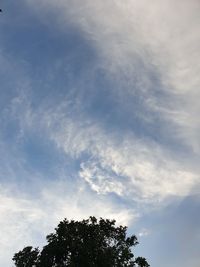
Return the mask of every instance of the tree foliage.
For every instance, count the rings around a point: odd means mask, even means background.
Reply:
[[[148,267],[149,265],[144,257],[139,257],[135,258],[131,248],[139,244],[135,235],[127,237],[127,227],[115,225],[115,220],[101,219],[99,221],[94,217],[90,217],[86,220],[78,221],[63,219],[55,229],[55,233],[52,233],[47,236],[47,244],[40,252],[38,248],[27,247],[15,254],[13,258],[16,267],[93,267]]]

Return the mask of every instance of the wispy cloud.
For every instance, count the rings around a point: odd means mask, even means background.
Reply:
[[[3,233],[1,242],[2,264],[8,266],[6,258],[19,248],[19,244],[43,242],[41,232],[48,233],[57,222],[64,217],[73,218],[83,218],[92,214],[115,219],[122,223],[133,225],[134,220],[139,219],[146,206],[150,212],[153,208],[160,208],[176,198],[182,198],[199,192],[199,165],[200,145],[199,141],[200,119],[199,90],[200,80],[198,76],[199,70],[199,12],[200,6],[198,0],[186,1],[159,0],[123,1],[110,0],[100,1],[83,0],[64,1],[42,0],[38,1],[25,0],[20,3],[23,7],[20,14],[30,14],[30,21],[27,15],[16,17],[14,24],[10,16],[0,27],[4,41],[0,46],[0,69],[2,92],[0,100],[0,121],[1,125],[0,140],[0,153],[2,157],[0,168],[1,189],[0,194],[0,225]],[[148,236],[148,227],[144,226],[139,235]],[[5,34],[3,26],[13,24],[13,32],[9,27]],[[21,46],[18,34],[28,41]],[[6,241],[8,234],[13,243]],[[48,159],[44,165],[44,157]],[[8,45],[12,39],[12,46]]]
[[[173,162],[165,150],[157,144],[148,140],[136,138],[133,134],[128,136],[124,134],[122,139],[116,134],[109,134],[103,129],[93,123],[89,124],[65,118],[62,122],[62,128],[54,133],[52,130],[52,137],[60,148],[64,149],[65,152],[75,157],[80,157],[82,161],[80,175],[86,179],[96,191],[103,193],[108,192],[114,192],[125,197],[127,194],[130,198],[141,199],[145,199],[150,201],[155,198],[156,200],[164,198],[171,195],[185,195],[189,194],[193,187],[198,181],[198,175],[187,169],[181,166],[181,162]],[[86,158],[82,157],[84,153],[88,154]],[[59,121],[59,116],[54,121]],[[51,119],[52,117],[49,113]]]
[[[26,117],[22,118],[24,130],[27,127],[34,127],[39,120],[41,124],[37,124],[41,131],[46,134],[48,138],[54,142],[59,149],[75,160],[80,161],[80,176],[86,180],[96,192],[105,194],[106,193],[113,192],[123,197],[127,197],[133,200],[154,201],[162,200],[169,196],[184,196],[190,193],[193,188],[198,182],[198,174],[194,172],[187,166],[183,167],[181,160],[172,161],[169,151],[157,143],[148,138],[138,138],[132,133],[124,133],[122,138],[120,133],[110,133],[103,127],[83,115],[77,118],[76,114],[71,113],[67,103],[65,102],[60,107],[46,110],[41,109],[37,112],[29,110],[26,114],[31,114],[32,120],[29,119],[26,125]],[[70,113],[70,116],[66,115]]]
[[[29,126],[32,130],[36,125],[68,155],[77,160],[81,161],[80,176],[88,181],[92,188],[99,193],[113,192],[124,196],[128,195],[147,200],[164,198],[171,195],[188,195],[198,181],[198,174],[192,170],[190,164],[182,166],[183,161],[178,159],[179,151],[166,149],[166,144],[162,145],[162,140],[168,135],[168,141],[173,141],[179,148],[190,145],[194,152],[193,144],[195,141],[195,152],[198,153],[198,144],[197,131],[198,123],[196,119],[191,120],[193,109],[197,112],[196,108],[191,108],[187,101],[192,98],[196,107],[196,93],[191,74],[187,82],[190,92],[186,87],[186,82],[181,85],[180,80],[184,73],[181,66],[185,64],[193,71],[197,64],[189,64],[189,56],[195,61],[196,57],[192,56],[188,49],[194,45],[194,50],[198,52],[196,48],[197,29],[191,26],[197,22],[190,18],[194,13],[194,7],[199,5],[194,1],[188,6],[187,2],[173,4],[169,1],[163,6],[157,0],[152,3],[150,10],[146,6],[146,0],[139,3],[134,1],[121,3],[114,1],[93,3],[89,0],[82,3],[78,1],[72,3],[65,9],[66,4],[63,0],[58,3],[50,2],[48,8],[54,8],[56,4],[57,11],[63,9],[61,19],[56,22],[65,32],[65,23],[70,22],[79,27],[95,48],[100,57],[99,66],[105,70],[110,79],[116,79],[119,83],[116,88],[110,87],[109,90],[114,91],[113,95],[118,103],[118,107],[126,110],[126,115],[135,119],[139,115],[139,123],[156,125],[158,119],[157,127],[161,129],[160,140],[155,141],[156,131],[152,136],[139,137],[130,131],[135,132],[135,128],[122,132],[113,134],[106,130],[105,125],[95,121],[95,117],[85,114],[84,102],[76,103],[77,100],[68,98],[56,110],[55,105],[49,109],[45,106],[41,106],[37,112],[29,107],[25,107],[25,115],[21,117],[21,112],[18,108],[22,105],[18,98],[13,101],[13,105],[17,107],[22,125],[21,128]],[[129,98],[139,101],[135,106],[126,108],[130,103],[122,103]],[[184,19],[180,17],[176,18],[175,8],[179,8],[180,4]],[[87,91],[87,85],[85,79],[79,85],[79,91],[83,88]],[[75,109],[71,110],[71,105],[67,106],[66,102],[73,103]],[[41,14],[47,8],[44,0]],[[193,158],[197,156],[188,150],[188,151]],[[188,33],[191,27],[195,33]],[[93,75],[90,82],[94,84]],[[180,105],[186,104],[185,109]],[[178,155],[171,158],[173,153]],[[188,31],[184,30],[187,24]],[[156,77],[160,82],[155,82]],[[195,91],[195,98],[192,96]],[[93,94],[97,92],[95,88]]]
[[[73,1],[65,2],[43,1],[43,6],[51,8],[62,9],[63,16],[57,21],[64,31],[66,23],[72,23],[78,26],[97,50],[102,61],[102,67],[122,85],[123,94],[128,91],[132,95],[139,90],[139,95],[145,99],[145,104],[158,113],[161,119],[171,123],[173,129],[164,128],[171,135],[175,135],[182,140],[182,145],[189,145],[194,152],[199,153],[199,139],[197,133],[199,130],[199,122],[196,115],[199,114],[199,107],[198,100],[199,96],[198,89],[200,82],[198,77],[199,69],[198,59],[199,55],[198,45],[200,36],[198,28],[199,22],[199,4],[197,0],[189,1],[165,1],[165,3],[158,1],[152,1],[151,3],[144,1],[133,1],[98,1],[94,3],[91,1]],[[159,80],[159,84],[155,84],[155,77],[153,82],[148,72],[153,72]],[[120,87],[111,89],[116,91]],[[176,14],[179,9],[179,15]]]

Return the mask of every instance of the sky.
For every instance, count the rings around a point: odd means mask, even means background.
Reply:
[[[140,243],[134,253],[146,257],[152,267],[199,267],[200,257],[199,251],[200,233],[200,107],[200,52],[199,48],[200,38],[200,0],[55,0],[24,0],[14,1],[8,0],[0,2],[0,7],[3,11],[0,15],[0,191],[0,265],[6,267],[13,266],[12,259],[13,254],[28,245],[43,247],[45,243],[45,236],[54,230],[59,221],[65,218],[78,220],[93,215],[99,217],[116,219],[118,224],[127,225],[129,233],[137,235]]]

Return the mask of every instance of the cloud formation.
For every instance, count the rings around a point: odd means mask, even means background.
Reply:
[[[195,114],[199,114],[198,93],[198,87],[200,82],[198,78],[199,68],[198,60],[199,52],[198,45],[200,36],[198,28],[199,22],[199,5],[198,1],[173,1],[169,0],[164,2],[155,0],[150,3],[145,1],[98,1],[94,3],[91,1],[62,1],[58,2],[50,1],[42,1],[46,7],[61,9],[63,14],[58,22],[64,30],[66,24],[71,23],[77,25],[96,49],[102,61],[102,67],[122,85],[123,94],[128,91],[129,94],[135,94],[139,91],[138,95],[144,98],[145,104],[158,113],[160,113],[162,120],[168,121],[176,128],[174,132],[171,130],[170,134],[175,134],[181,139],[183,139],[182,143],[191,147],[195,153],[199,153],[199,139],[196,134],[199,128],[199,122]],[[149,72],[154,72],[154,77],[150,76]],[[155,79],[159,79],[159,84],[155,84]],[[120,88],[112,88],[112,90],[117,90]],[[179,14],[177,17],[177,10],[179,10]]]
[[[64,217],[80,219],[92,215],[115,218],[121,223],[133,225],[137,220],[141,222],[144,214],[154,209],[159,210],[175,200],[199,193],[200,119],[199,90],[200,82],[199,75],[199,12],[200,6],[198,0],[187,1],[133,0],[129,1],[109,0],[102,1],[82,0],[55,1],[51,0],[24,0],[18,6],[20,16],[14,16],[8,0],[9,18],[3,17],[0,31],[3,38],[0,47],[0,73],[2,90],[0,101],[1,114],[0,151],[1,156],[0,173],[1,184],[0,191],[0,225],[4,234],[0,245],[2,253],[1,258],[4,266],[10,266],[8,259],[13,252],[19,249],[19,243],[42,243],[41,232],[48,233],[57,222]],[[145,237],[148,233],[148,225],[144,225],[139,235]],[[8,234],[10,241],[6,241]]]

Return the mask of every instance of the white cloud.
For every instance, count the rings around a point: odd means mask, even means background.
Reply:
[[[138,138],[132,133],[128,132],[111,133],[92,119],[90,119],[83,114],[78,116],[70,111],[70,106],[67,100],[61,103],[59,107],[54,107],[47,109],[42,106],[36,111],[32,110],[25,97],[22,102],[14,101],[13,108],[17,117],[18,103],[24,108],[24,112],[19,111],[25,115],[18,117],[22,133],[26,134],[27,131],[37,131],[42,132],[50,140],[55,142],[56,146],[73,159],[80,161],[80,168],[79,175],[83,179],[90,185],[92,189],[99,194],[108,194],[112,192],[123,198],[136,201],[148,203],[157,203],[171,196],[187,196],[198,184],[199,177],[196,170],[192,170],[188,163],[183,166],[183,161],[175,156],[172,159],[172,154],[165,147],[147,138]],[[35,177],[40,177],[39,173],[34,173]]]
[[[75,1],[43,1],[38,5],[34,3],[35,8],[41,15],[41,19],[46,8],[52,8],[56,6],[56,13],[62,11],[63,16],[59,16],[58,23],[64,32],[66,21],[77,25],[82,31],[101,56],[101,64],[112,78],[119,79],[119,83],[126,85],[124,91],[119,93],[118,97],[123,99],[122,94],[134,94],[138,90],[140,96],[144,98],[145,103],[163,119],[164,129],[172,128],[169,133],[175,133],[176,137],[183,139],[184,144],[190,144],[198,154],[198,130],[199,124],[197,118],[199,111],[197,103],[199,98],[192,81],[198,82],[195,68],[199,65],[195,63],[197,50],[196,44],[199,37],[195,26],[198,20],[196,11],[199,5],[196,1],[192,1],[190,5],[178,1],[174,4],[170,1],[162,2],[154,0],[150,5],[147,1],[98,1],[88,1]],[[96,192],[105,194],[111,192],[136,200],[149,201],[156,201],[164,199],[168,196],[173,195],[183,196],[188,194],[198,182],[199,175],[186,165],[182,166],[182,161],[176,157],[172,157],[165,147],[149,139],[140,139],[131,133],[111,134],[101,125],[84,115],[75,116],[66,103],[62,104],[57,108],[48,109],[41,105],[36,112],[31,108],[27,95],[15,98],[12,102],[11,114],[17,116],[20,123],[21,135],[29,128],[36,131],[40,130],[52,140],[68,155],[75,159],[82,160],[80,176],[85,179]],[[167,103],[156,94],[152,94],[154,82],[150,80],[148,72],[153,68],[159,75],[161,88],[155,88],[159,91],[166,91],[169,98]],[[186,75],[184,70],[188,66],[190,74],[187,82],[180,83],[181,77]],[[176,9],[181,7],[180,16],[177,16]],[[194,55],[189,50],[193,47]],[[119,141],[120,134],[124,137]],[[119,90],[114,87],[110,90]],[[27,1],[32,5],[33,1]],[[142,72],[138,72],[137,67]],[[133,86],[136,81],[137,86]],[[184,103],[185,107],[180,106]],[[84,153],[88,154],[85,158]],[[194,101],[194,105],[190,105]]]
[[[2,50],[0,56],[0,72],[11,77],[9,86],[14,88],[15,94],[0,117],[2,123],[9,119],[14,121],[19,126],[15,141],[22,142],[28,132],[40,133],[53,142],[66,154],[76,161],[80,162],[80,168],[74,175],[79,175],[80,181],[73,190],[66,177],[59,183],[60,173],[55,183],[45,182],[46,178],[36,171],[27,169],[26,161],[15,147],[9,148],[9,144],[0,144],[0,151],[3,156],[0,167],[1,177],[8,177],[9,181],[15,182],[26,177],[41,186],[37,198],[25,195],[19,196],[14,188],[11,192],[0,190],[0,225],[2,232],[0,246],[2,266],[10,266],[5,259],[26,244],[37,244],[39,238],[43,242],[42,236],[52,230],[52,226],[65,217],[78,219],[92,215],[118,219],[119,223],[128,224],[139,216],[137,211],[119,206],[109,198],[112,192],[129,202],[130,206],[136,202],[160,206],[170,196],[186,196],[199,189],[199,164],[196,159],[200,153],[200,121],[199,88],[200,84],[199,71],[200,5],[198,0],[187,1],[133,0],[106,0],[102,1],[82,0],[61,1],[47,0],[25,0],[48,27],[56,26],[49,23],[49,12],[54,12],[54,22],[64,34],[68,23],[75,25],[98,54],[98,67],[103,68],[107,76],[120,85],[109,89],[123,108],[125,100],[130,97],[142,99],[149,114],[140,112],[141,119],[147,122],[152,121],[151,112],[155,113],[162,123],[157,125],[169,134],[171,139],[181,143],[184,148],[188,146],[189,156],[187,161],[177,157],[181,156],[176,149],[170,151],[162,144],[162,140],[157,143],[150,138],[140,138],[132,133],[119,128],[119,132],[112,133],[102,124],[85,114],[74,114],[84,110],[84,103],[80,103],[74,113],[66,98],[58,107],[41,105],[35,109],[31,104],[31,82],[28,78],[23,63],[4,55]],[[129,114],[134,117],[137,111],[132,103]],[[139,235],[147,235],[149,230],[143,229]],[[92,190],[88,190],[87,183]]]
[[[200,20],[199,15],[200,5],[198,0],[186,1],[174,1],[170,0],[164,1],[157,0],[149,1],[145,0],[139,1],[118,1],[114,0],[104,1],[93,1],[89,0],[81,1],[46,1],[42,1],[43,8],[48,8],[62,13],[62,16],[59,15],[57,22],[64,32],[66,23],[71,23],[81,29],[88,40],[96,49],[102,61],[102,67],[120,83],[124,84],[123,91],[127,91],[131,94],[135,94],[135,90],[139,91],[146,103],[151,109],[156,111],[162,119],[172,123],[174,130],[170,130],[171,135],[175,134],[185,145],[189,146],[194,152],[199,154],[200,150],[200,146],[198,133],[200,129],[200,124],[198,119],[200,111],[199,98],[199,93],[200,79],[198,74],[200,70],[199,59],[200,54],[199,49],[200,34],[199,27]],[[149,71],[155,71],[161,83],[157,86],[150,78],[148,74]],[[159,96],[162,91],[169,96],[166,99]],[[41,2],[38,6],[38,13],[41,13]]]
[[[118,135],[109,133],[97,124],[84,119],[83,117],[78,119],[63,116],[60,109],[57,113],[54,108],[53,113],[49,112],[43,117],[43,123],[47,122],[51,140],[52,138],[58,147],[73,158],[79,159],[82,163],[81,164],[80,176],[88,182],[93,190],[103,194],[113,192],[120,196],[127,197],[133,200],[144,201],[159,201],[164,199],[169,196],[183,196],[188,195],[193,188],[198,182],[198,174],[183,166],[180,160],[175,161],[171,160],[169,152],[161,146],[147,139],[140,139],[132,134],[125,134],[120,140]],[[54,127],[59,120],[59,128]]]

